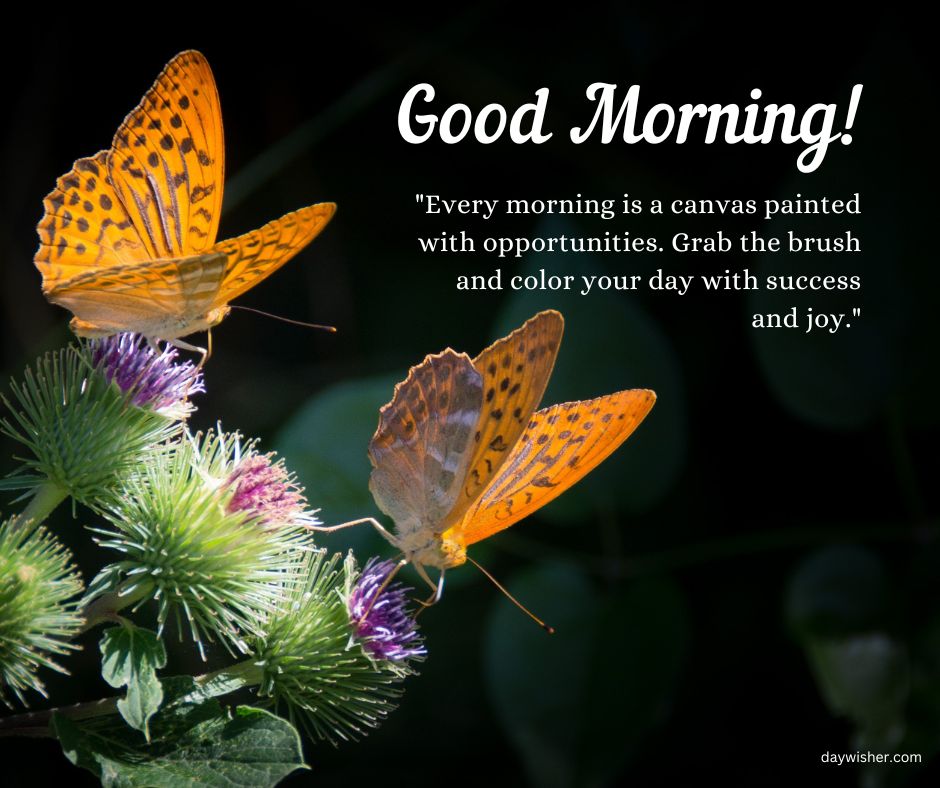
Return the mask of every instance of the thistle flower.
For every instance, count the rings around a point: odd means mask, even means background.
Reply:
[[[339,554],[327,559],[324,551],[310,552],[301,558],[301,582],[287,586],[287,603],[265,623],[265,635],[251,642],[251,650],[262,673],[258,693],[271,699],[276,707],[285,707],[292,722],[303,726],[312,737],[336,743],[340,740],[355,740],[377,726],[394,707],[394,700],[402,694],[397,684],[414,672],[407,657],[424,655],[416,635],[408,640],[400,660],[376,659],[361,644],[350,616],[347,600],[355,589],[358,574],[352,553],[339,568]]]
[[[264,527],[273,527],[281,523],[293,522],[305,516],[303,495],[281,460],[273,463],[273,455],[249,454],[236,463],[225,483],[234,491],[228,505],[228,512],[245,512],[248,516],[256,518]],[[315,520],[309,518],[312,524],[316,524]]]
[[[123,337],[77,348],[72,346],[40,358],[34,368],[27,369],[21,383],[12,382],[12,401],[0,396],[12,418],[0,420],[0,430],[29,449],[18,474],[4,481],[2,487],[38,490],[44,486],[97,508],[117,480],[145,463],[149,453],[182,430],[178,418],[188,412],[184,391],[201,390],[201,380],[190,364],[176,364],[174,351],[158,355],[135,340]]]
[[[89,343],[92,364],[110,382],[114,383],[129,396],[131,403],[138,407],[147,407],[175,419],[186,419],[194,409],[189,400],[189,395],[205,391],[202,373],[191,361],[177,362],[178,351],[168,345],[162,352],[155,352],[141,335],[130,333],[123,333]]]
[[[77,648],[70,642],[80,630],[83,622],[74,600],[82,589],[80,577],[74,569],[69,552],[45,529],[14,529],[9,522],[0,524],[0,701],[6,702],[3,691],[6,686],[24,703],[23,692],[30,689],[45,695],[43,684],[36,674],[40,668],[49,668],[65,673],[64,669],[54,661],[54,657]]]
[[[426,651],[421,642],[414,617],[407,608],[408,600],[405,587],[401,582],[388,583],[388,579],[397,566],[395,561],[370,558],[347,598],[347,606],[355,637],[361,644],[364,650],[376,659],[399,661],[425,656]]]
[[[192,638],[203,652],[203,640],[221,639],[224,644],[245,651],[244,636],[262,634],[262,622],[281,607],[285,584],[290,585],[298,568],[294,553],[309,549],[309,534],[298,528],[259,529],[256,519],[244,511],[234,511],[229,507],[236,490],[220,483],[220,475],[223,436],[209,434],[206,439],[188,438],[156,455],[141,472],[126,477],[104,513],[112,528],[95,530],[99,545],[121,552],[122,560],[105,568],[91,586],[88,602],[107,592],[135,602],[156,599],[160,631],[174,613],[181,633],[186,620]]]
[[[228,495],[226,509],[231,514],[241,513],[266,529],[276,528],[299,531],[321,523],[308,508],[304,494],[295,477],[273,453],[261,454],[256,451],[256,440],[244,441],[238,432],[210,431],[194,438],[194,449],[199,458],[201,472],[207,483],[219,489],[220,494]]]

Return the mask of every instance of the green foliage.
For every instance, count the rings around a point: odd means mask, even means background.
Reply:
[[[379,408],[391,399],[395,383],[404,377],[404,370],[401,375],[384,375],[341,384],[318,393],[287,421],[276,438],[276,445],[320,507],[320,517],[329,525],[359,518],[376,510],[368,486],[371,468],[366,449],[377,425]],[[333,549],[350,548],[375,551],[385,545],[370,527],[340,531],[334,535],[324,535],[323,540]]]
[[[102,676],[109,685],[117,689],[127,687],[126,697],[117,702],[117,709],[129,726],[143,732],[149,742],[150,736],[148,722],[159,708],[163,700],[163,688],[155,672],[166,666],[166,652],[163,644],[156,633],[139,628],[124,620],[121,625],[106,630],[100,642],[100,649],[102,656]]]
[[[201,698],[192,677],[179,677],[163,681],[167,701],[151,721],[151,744],[146,744],[139,735],[114,716],[78,721],[57,713],[53,718],[53,728],[69,761],[94,773],[106,788],[131,788],[135,786],[151,786],[155,788],[174,788],[181,785],[257,788],[274,785],[284,777],[304,765],[299,737],[289,723],[263,710],[242,706],[229,713],[216,700]]]
[[[12,401],[0,396],[12,418],[0,420],[0,430],[29,450],[15,476],[7,482],[7,487],[18,483],[20,487],[33,488],[40,480],[48,480],[82,503],[96,507],[117,482],[138,468],[146,454],[180,432],[180,422],[148,408],[131,405],[132,397],[92,368],[86,351],[70,346],[40,358],[33,369],[26,369],[21,383],[11,382]]]
[[[801,316],[811,307],[816,312],[846,313],[851,326],[833,334],[818,329],[807,335],[801,330],[755,330],[751,335],[761,369],[776,398],[794,415],[814,425],[843,430],[859,428],[893,407],[903,411],[908,423],[938,423],[935,403],[936,365],[923,360],[934,358],[937,344],[936,295],[940,281],[936,266],[924,265],[925,253],[935,242],[929,185],[918,191],[917,178],[902,186],[899,174],[919,171],[923,166],[922,152],[907,143],[903,126],[887,126],[876,132],[853,139],[853,157],[834,157],[815,173],[812,196],[830,195],[845,198],[860,193],[861,215],[839,217],[838,231],[849,229],[862,241],[860,251],[842,256],[851,260],[834,269],[831,255],[815,252],[761,254],[754,272],[757,276],[826,273],[860,275],[862,289],[854,291],[792,291],[761,289],[748,293],[748,318],[751,313],[787,313],[793,306]],[[914,96],[931,89],[926,73],[906,62],[910,53],[895,52],[890,56],[879,55],[877,68],[881,78],[866,85],[867,106],[888,105],[898,100],[893,85],[902,80]],[[786,243],[788,230],[801,237],[834,235],[833,217],[811,214],[774,217],[771,231]],[[777,196],[788,199],[801,192],[808,197],[804,176],[794,170],[778,187]],[[862,315],[853,321],[850,309],[862,306]],[[866,288],[876,288],[877,299],[865,298]],[[878,207],[877,222],[870,219],[873,206]],[[891,149],[895,155],[885,157],[882,151]]]
[[[15,529],[9,521],[0,524],[0,700],[5,700],[3,690],[8,687],[22,702],[24,691],[31,689],[45,695],[44,687],[36,672],[43,668],[66,672],[53,658],[76,648],[71,642],[81,627],[82,619],[76,608],[77,597],[82,591],[81,579],[73,567],[70,553],[45,528]]]
[[[821,549],[802,562],[789,583],[786,600],[786,613],[789,624],[795,633],[804,638],[846,635],[876,629],[884,626],[889,616],[888,603],[888,581],[881,561],[867,549],[854,545],[842,545]]]
[[[856,729],[856,744],[859,749],[889,751],[896,748],[905,731],[905,706],[910,690],[911,672],[907,650],[903,644],[883,633],[876,632],[849,637],[812,639],[807,644],[807,654],[823,698],[833,714],[851,720]]]
[[[651,730],[665,719],[679,679],[689,636],[684,600],[675,585],[665,580],[636,583],[608,600],[596,593],[584,575],[573,569],[555,567],[524,572],[509,583],[510,590],[554,626],[557,634],[548,636],[536,626],[526,626],[517,610],[504,600],[498,601],[488,623],[485,650],[486,672],[490,694],[505,734],[517,749],[534,784],[547,786],[604,785],[636,754]]]
[[[930,707],[939,696],[940,675],[930,654],[936,652],[929,641],[912,647],[896,629],[897,617],[892,613],[892,586],[879,557],[860,546],[847,545],[820,549],[804,560],[796,570],[787,590],[786,613],[789,626],[799,640],[821,696],[831,714],[852,723],[852,749],[884,753],[917,752],[927,756],[936,750],[935,740],[940,721],[934,713],[925,715],[917,709]],[[870,766],[864,770],[866,784],[883,786],[892,774],[892,767]]]

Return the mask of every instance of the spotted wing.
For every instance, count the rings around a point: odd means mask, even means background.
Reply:
[[[549,310],[538,314],[507,336],[492,344],[472,362],[483,379],[483,405],[474,436],[475,447],[462,495],[449,519],[453,522],[462,516],[494,478],[525,430],[532,414],[539,405],[552,371],[564,328],[563,318],[557,311]]]
[[[77,160],[71,171],[58,179],[55,188],[43,199],[44,215],[36,228],[41,242],[33,261],[42,275],[44,292],[54,289],[64,281],[100,267],[110,267],[149,259],[148,250],[124,208],[111,183],[107,168],[108,152],[104,150],[95,156]]]
[[[224,275],[227,258],[218,254],[207,254],[176,260],[149,261],[137,264],[94,269],[62,282],[47,293],[49,300],[69,309],[79,321],[89,324],[100,332],[136,331],[151,336],[160,336],[160,328],[172,322],[176,336],[185,336],[185,324],[205,314],[215,300]]]
[[[222,200],[224,176],[224,139],[219,99],[211,70],[203,54],[186,50],[169,62],[140,103],[127,117],[114,137],[109,163],[110,176],[116,190],[152,258],[180,258],[206,251],[215,243]]]
[[[459,496],[473,446],[473,432],[479,416],[482,397],[482,381],[468,356],[449,349],[439,354],[427,356],[422,363],[412,368],[406,380],[396,386],[392,401],[381,409],[378,428],[370,443],[369,454],[373,467],[369,486],[379,508],[394,519],[399,536],[426,529],[432,534],[444,529],[439,527]]]
[[[289,213],[259,229],[214,245],[210,251],[226,255],[227,263],[223,285],[220,290],[216,306],[224,305],[245,292],[269,276],[290,260],[315,238],[330,220],[335,212],[335,203],[320,203]]]
[[[512,525],[551,501],[573,485],[598,465],[626,440],[655,404],[655,393],[637,388],[595,399],[561,404],[535,412],[528,424],[526,431],[496,477],[475,506],[454,530],[459,530],[466,544],[472,544]]]

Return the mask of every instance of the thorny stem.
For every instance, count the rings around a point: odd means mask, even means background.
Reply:
[[[13,519],[10,526],[11,530],[16,530],[23,527],[33,528],[41,524],[58,505],[68,497],[67,491],[51,481],[46,481],[37,488],[25,510]]]
[[[142,584],[132,592],[123,595],[118,591],[107,593],[95,599],[83,608],[82,615],[85,620],[79,633],[85,633],[99,624],[106,621],[115,621],[119,612],[143,598],[148,592],[147,587]]]
[[[72,720],[86,720],[116,714],[119,697],[115,696],[61,707],[19,714],[0,719],[0,737],[21,736],[55,738],[50,726],[53,713],[57,713]],[[194,701],[226,694],[245,687],[257,686],[261,681],[263,670],[251,659],[193,678],[197,689],[193,696]]]

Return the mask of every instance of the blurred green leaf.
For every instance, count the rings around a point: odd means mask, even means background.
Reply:
[[[759,362],[775,395],[790,411],[806,421],[826,427],[846,429],[862,426],[881,412],[892,397],[904,400],[909,418],[936,424],[938,412],[925,393],[936,390],[937,365],[922,362],[933,355],[940,336],[936,319],[940,276],[937,267],[923,263],[933,244],[932,183],[928,178],[909,179],[906,174],[928,167],[923,149],[910,144],[904,123],[866,124],[865,133],[855,134],[851,145],[831,154],[816,172],[804,175],[795,169],[774,197],[847,199],[860,193],[861,216],[828,216],[808,214],[776,217],[766,224],[765,234],[783,238],[782,252],[760,255],[754,272],[760,279],[769,274],[859,274],[862,278],[862,290],[838,292],[751,291],[748,300],[749,313],[781,313],[796,305],[801,316],[805,311],[846,313],[851,326],[833,334],[817,330],[807,335],[800,329],[756,329],[751,333]],[[908,51],[895,49],[887,38],[870,51],[868,67],[881,76],[865,84],[863,103],[868,109],[915,102],[933,88]],[[861,241],[858,253],[786,252],[788,230],[800,237],[842,236],[847,228]],[[851,318],[851,308],[862,307],[861,317]]]
[[[596,623],[597,598],[586,577],[574,569],[553,567],[527,571],[513,577],[507,585],[509,591],[557,630],[551,637],[533,623],[525,621],[520,612],[506,600],[498,600],[489,619],[485,643],[486,674],[491,697],[504,730],[522,757],[534,784],[545,786],[567,786],[575,784],[583,699]]]
[[[522,757],[533,784],[544,786],[591,786],[607,784],[638,749],[648,732],[667,717],[688,640],[688,625],[684,602],[678,590],[665,579],[641,582],[606,600],[597,595],[584,575],[571,568],[551,567],[527,571],[515,577],[509,587],[514,594],[557,629],[555,636],[548,636],[534,625],[526,625],[519,612],[505,600],[498,602],[489,620],[485,645],[485,665],[490,694],[502,727]]]
[[[940,752],[940,615],[935,615],[922,626],[911,644],[911,689],[907,717],[907,728],[905,737],[898,749],[900,751],[922,753],[925,762]]]
[[[636,756],[650,731],[668,720],[690,639],[688,611],[682,593],[670,579],[658,577],[635,582],[601,607],[585,697],[588,704],[589,718],[607,723],[592,725],[582,740],[582,774],[579,785],[606,785],[614,777],[618,768]]]
[[[858,217],[834,217],[806,215],[777,217],[768,225],[767,234],[781,238],[785,249],[789,230],[801,238],[835,236],[849,228],[862,242],[862,252],[851,254],[794,253],[767,253],[759,256],[755,271],[761,288],[748,293],[748,325],[753,314],[786,314],[796,306],[799,327],[750,329],[761,368],[776,396],[792,413],[811,423],[834,428],[854,428],[872,419],[885,403],[899,371],[891,337],[910,307],[887,259],[892,258],[872,226]],[[858,291],[790,291],[767,289],[764,284],[767,276],[860,274],[863,288]],[[834,335],[823,328],[806,333],[806,313],[811,307],[815,314],[827,313],[844,314],[850,326],[841,328]],[[825,182],[817,187],[819,195],[843,195],[846,183],[858,184],[860,177],[847,178],[847,173],[836,173],[839,164],[827,162]],[[784,188],[779,196],[791,198],[800,191],[801,184],[794,178]],[[856,187],[864,198],[876,188],[872,183]],[[862,315],[853,318],[852,307],[862,307]],[[877,300],[865,296],[870,289],[878,292]]]
[[[854,545],[839,545],[818,550],[800,564],[789,584],[786,600],[786,617],[791,628],[802,638],[843,636],[881,627],[884,623],[889,604],[888,582],[880,558],[865,548]]]
[[[820,693],[829,711],[835,716],[847,719],[853,726],[852,749],[886,752],[896,752],[907,731],[906,708],[911,688],[911,663],[906,644],[883,629],[890,622],[891,589],[880,558],[868,550],[853,544],[825,548],[814,553],[799,566],[789,586],[786,603],[786,615],[790,626],[799,638]],[[887,770],[863,769],[866,784],[881,785]]]
[[[910,688],[910,667],[906,647],[884,633],[876,632],[837,639],[814,638],[807,645],[807,653],[821,694],[832,714],[850,719],[856,728],[856,746],[860,749],[887,752],[895,749],[905,731],[904,710]]]
[[[274,443],[306,489],[311,506],[320,508],[320,517],[328,526],[364,517],[380,515],[367,486],[371,469],[367,453],[369,443],[378,423],[379,408],[391,399],[395,384],[404,374],[371,377],[333,386],[312,397],[283,425]],[[385,543],[368,524],[321,536],[318,541],[336,550],[376,551],[387,549]]]
[[[555,307],[565,316],[565,334],[542,406],[564,401],[586,399],[630,388],[650,388],[657,392],[657,404],[627,443],[580,483],[544,510],[546,517],[562,522],[583,520],[584,512],[600,508],[640,513],[652,507],[669,491],[681,467],[685,452],[686,416],[682,378],[676,356],[663,332],[634,299],[622,294],[594,293],[582,297],[575,291],[557,293],[520,291],[511,295],[498,317],[492,338],[504,335],[541,310]],[[605,267],[595,259],[544,254],[531,257],[518,274],[537,273],[542,267],[549,273],[577,275],[605,273]],[[536,230],[537,235],[577,234],[567,223],[547,221]]]

